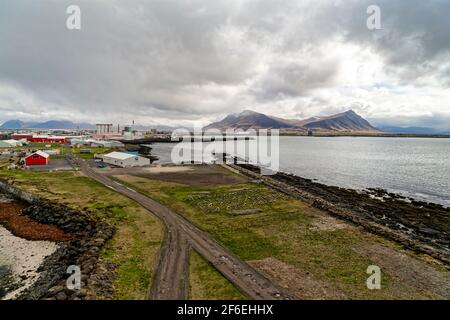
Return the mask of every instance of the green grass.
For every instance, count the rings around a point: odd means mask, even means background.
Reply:
[[[430,297],[427,293],[412,290],[408,285],[401,282],[394,275],[383,273],[383,290],[367,290],[366,283],[368,265],[377,264],[356,252],[353,248],[378,243],[399,250],[395,244],[351,226],[344,229],[320,230],[314,228],[314,221],[323,213],[300,201],[290,198],[259,184],[250,183],[217,187],[197,187],[148,179],[134,176],[115,176],[118,180],[167,205],[186,217],[244,260],[261,260],[265,258],[272,257],[329,282],[338,290],[351,299],[397,299]],[[259,214],[243,216],[234,216],[229,214],[229,210],[257,209],[263,210]]]
[[[113,149],[108,148],[94,147],[93,148],[87,147],[83,147],[79,148],[72,148],[71,147],[70,152],[77,155],[81,158],[87,160],[89,160],[94,159],[94,155],[97,154],[105,154],[111,151]],[[80,154],[80,150],[90,150],[91,152],[87,154]]]
[[[75,172],[56,172],[52,173],[42,172],[37,173],[25,171],[0,171],[0,178],[7,179],[23,189],[43,197],[92,214],[105,219],[115,226],[117,230],[115,235],[102,250],[101,256],[104,261],[113,263],[117,265],[117,277],[114,284],[115,290],[114,299],[146,299],[149,291],[159,249],[163,240],[164,228],[160,221],[146,210],[130,200],[101,185],[95,181]],[[97,297],[101,299],[105,297]]]
[[[0,147],[0,151],[7,150],[11,150],[18,151],[22,150],[39,149],[63,149],[64,147],[63,145],[56,143],[29,143],[29,145],[22,146],[16,147]],[[49,148],[45,147],[47,146],[50,145],[50,147]]]
[[[190,285],[189,298],[193,300],[243,300],[247,299],[246,296],[239,291],[225,278],[207,261],[202,258],[196,251],[192,250],[190,257],[189,283]]]

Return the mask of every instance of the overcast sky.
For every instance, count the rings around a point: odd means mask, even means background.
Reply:
[[[65,119],[80,122],[113,122],[128,123],[176,125],[180,124],[201,125],[229,114],[247,109],[288,118],[299,118],[336,113],[351,108],[376,124],[433,126],[450,130],[450,0],[297,0],[131,0],[71,0],[0,0],[0,122],[10,119],[33,120]],[[66,25],[66,9],[71,3],[81,7],[81,30],[67,30]],[[376,3],[381,9],[382,30],[369,30],[366,25],[367,7]]]

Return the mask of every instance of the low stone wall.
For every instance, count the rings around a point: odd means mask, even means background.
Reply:
[[[23,201],[29,204],[21,213],[40,223],[54,225],[73,237],[71,241],[58,242],[59,248],[53,255],[47,257],[39,269],[41,273],[40,277],[35,284],[24,292],[18,299],[55,299],[59,300],[76,299],[82,299],[89,294],[84,288],[89,287],[89,281],[96,282],[95,270],[100,250],[114,234],[115,228],[101,219],[56,203],[42,199],[11,185],[4,181],[0,181],[0,191],[10,195],[18,200]],[[69,290],[66,286],[66,280],[70,275],[66,273],[67,268],[72,265],[80,266],[81,272],[81,290]]]

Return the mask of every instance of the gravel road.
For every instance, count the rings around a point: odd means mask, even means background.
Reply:
[[[156,299],[187,299],[188,287],[188,269],[189,247],[194,248],[233,284],[250,298],[257,300],[289,300],[293,297],[285,292],[231,252],[212,239],[208,234],[204,232],[180,215],[147,196],[141,194],[130,188],[110,179],[91,167],[84,160],[74,159],[84,174],[93,179],[135,201],[161,219],[166,227],[166,240],[161,251],[161,255],[155,275],[149,298]]]

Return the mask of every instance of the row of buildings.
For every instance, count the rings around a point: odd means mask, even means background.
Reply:
[[[55,130],[40,131],[34,130],[20,130],[13,132],[6,132],[0,141],[0,148],[10,148],[10,152],[15,152],[13,148],[28,145],[31,143],[40,143],[47,144],[49,148],[51,144],[59,144],[69,146],[75,148],[81,148],[80,153],[86,152],[90,153],[90,148],[100,148],[120,150],[125,150],[125,145],[121,141],[140,139],[153,135],[164,134],[153,129],[151,132],[141,132],[134,130],[134,126],[126,126],[121,130],[120,126],[114,127],[113,124],[97,124],[95,131],[88,132],[85,130],[81,131]],[[105,164],[120,167],[128,167],[145,166],[150,165],[151,161],[150,159],[131,152],[121,152],[116,151],[103,155],[96,156]],[[42,150],[38,151],[24,152],[20,158],[24,160],[25,166],[46,166],[50,164],[52,152],[46,152]],[[1,151],[4,153],[8,151]]]
[[[64,136],[44,135],[37,135],[30,133],[16,133],[11,135],[11,139],[20,141],[24,141],[36,143],[55,143],[66,144],[69,140],[72,137],[68,136]]]
[[[0,148],[9,148],[20,147],[26,144],[27,143],[26,141],[14,140],[8,139],[10,140],[0,140]]]
[[[104,155],[96,156],[101,159],[103,163],[110,165],[124,168],[129,167],[138,167],[149,166],[151,163],[150,159],[134,154],[127,153],[123,152],[115,152],[115,151]],[[24,158],[24,162],[25,166],[29,167],[34,166],[47,166],[50,162],[50,155],[43,151],[37,151],[32,153]]]

